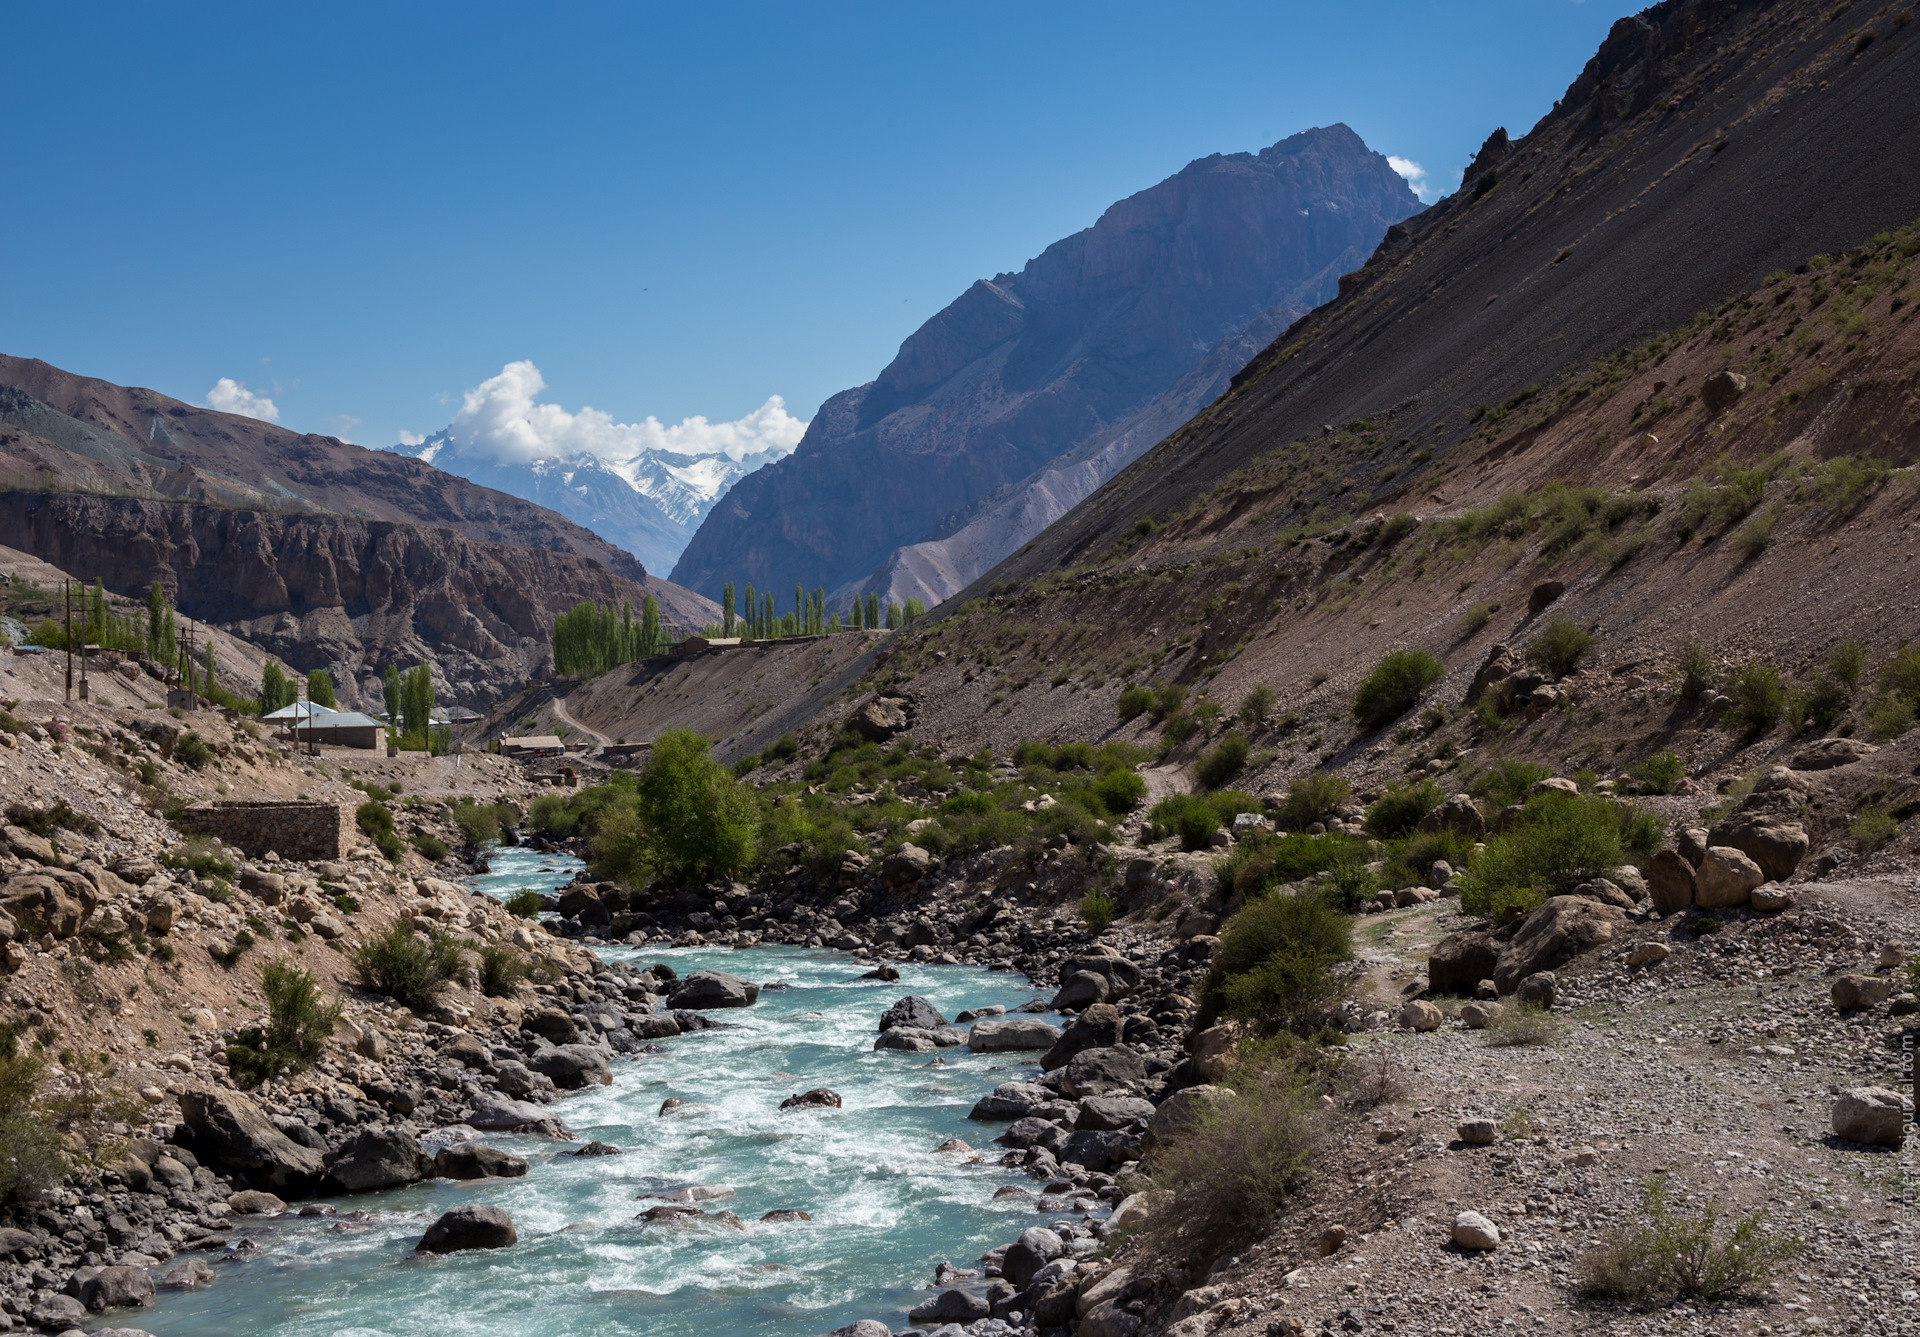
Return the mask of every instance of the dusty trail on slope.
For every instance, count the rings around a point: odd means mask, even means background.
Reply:
[[[551,700],[556,718],[570,728],[590,737],[599,745],[604,747],[611,741],[608,737],[586,726],[578,721],[567,711],[564,697],[556,696]]]

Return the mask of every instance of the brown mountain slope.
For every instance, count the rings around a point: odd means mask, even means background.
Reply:
[[[598,562],[614,577],[644,585],[656,595],[668,620],[698,627],[716,614],[713,604],[644,570],[635,557],[548,509],[389,452],[373,451],[330,437],[296,433],[262,421],[187,404],[153,391],[77,375],[35,359],[0,356],[0,387],[13,387],[81,426],[42,422],[14,399],[0,405],[0,474],[17,485],[199,500],[271,511],[308,512],[445,527],[472,541],[570,554]]]
[[[1672,0],[1619,23],[1564,99],[1517,145],[1497,131],[1476,159],[1459,193],[1394,230],[1367,267],[1342,281],[1342,296],[1304,319],[1245,370],[1233,391],[982,580],[1027,579],[1102,551],[1141,517],[1164,517],[1278,442],[1317,440],[1327,424],[1370,424],[1370,476],[1357,480],[1325,465],[1317,489],[1300,484],[1299,509],[1348,510],[1456,448],[1476,430],[1478,410],[1689,319],[1815,253],[1843,251],[1920,213],[1920,160],[1908,148],[1920,134],[1920,28],[1907,22],[1910,6]]]

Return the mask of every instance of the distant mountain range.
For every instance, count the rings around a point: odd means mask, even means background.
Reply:
[[[1108,209],[1092,227],[1052,245],[1018,272],[979,281],[907,339],[876,380],[828,399],[791,455],[738,480],[708,513],[674,569],[674,581],[711,596],[729,579],[767,589],[825,586],[842,607],[861,589],[884,589],[890,597],[944,598],[1026,542],[1218,395],[1241,364],[1291,321],[1337,294],[1340,276],[1361,267],[1391,226],[1421,208],[1406,182],[1348,126],[1303,131],[1262,151],[1210,156]]]
[[[549,507],[639,558],[651,571],[668,572],[707,513],[737,480],[792,452],[807,424],[790,416],[778,395],[739,419],[717,423],[696,416],[670,427],[651,417],[625,424],[594,408],[571,411],[540,398],[546,382],[531,361],[516,361],[468,392],[447,427],[429,437],[388,448],[454,474]]]

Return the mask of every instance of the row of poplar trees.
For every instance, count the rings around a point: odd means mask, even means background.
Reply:
[[[552,639],[555,672],[564,677],[590,677],[631,661],[659,653],[666,645],[658,604],[652,594],[646,595],[637,620],[629,600],[617,608],[584,601],[556,618]]]
[[[840,615],[825,612],[826,592],[818,587],[809,595],[796,583],[794,612],[777,614],[771,593],[757,593],[751,583],[744,584],[744,594],[736,613],[736,593],[733,581],[724,583],[721,600],[722,622],[706,627],[707,634],[725,638],[744,637],[757,640],[791,636],[824,634],[846,630],[897,629],[925,614],[925,605],[912,597],[903,604],[890,601],[883,607],[877,592],[870,592],[857,599],[843,622]]]

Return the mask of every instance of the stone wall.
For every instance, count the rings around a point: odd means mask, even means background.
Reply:
[[[334,860],[346,856],[356,827],[352,809],[344,805],[311,801],[255,801],[221,800],[212,805],[189,808],[180,825],[187,834],[214,837],[257,858],[273,850],[283,859],[298,861]]]

